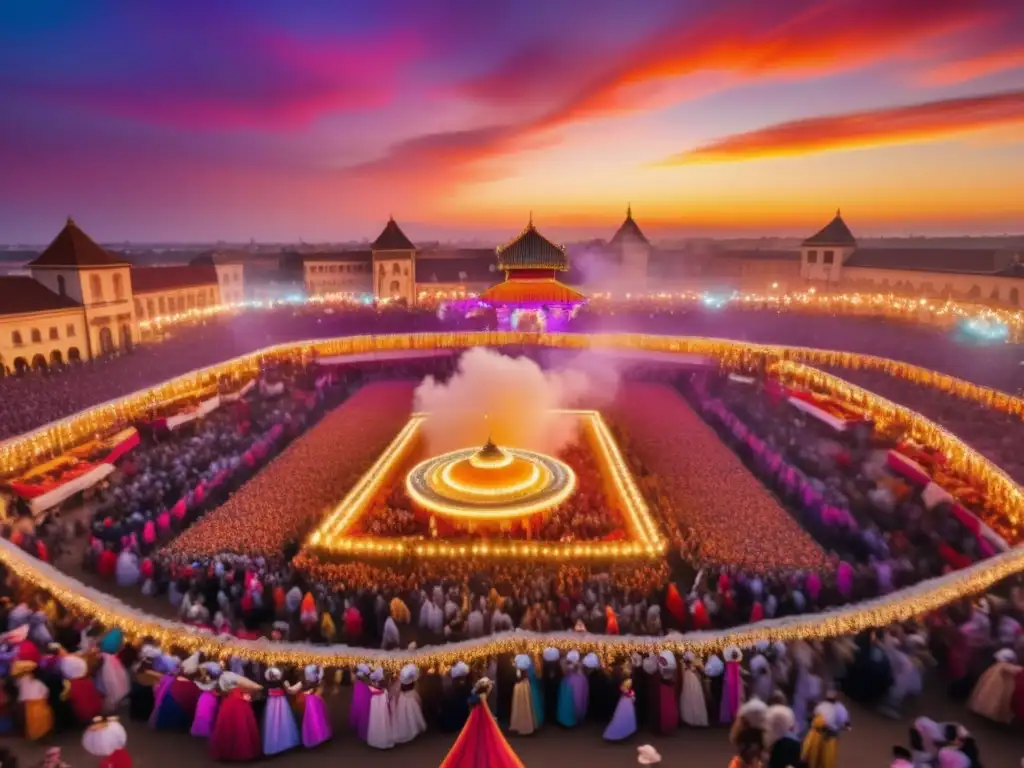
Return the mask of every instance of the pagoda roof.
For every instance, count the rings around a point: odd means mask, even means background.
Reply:
[[[480,301],[493,304],[557,304],[580,303],[585,301],[585,295],[552,278],[538,279],[519,279],[511,278],[488,289],[479,296]]]
[[[640,242],[650,247],[650,242],[643,233],[633,218],[631,212],[631,205],[627,209],[626,218],[612,237],[609,244],[612,246],[618,246],[628,242]]]
[[[100,246],[79,228],[71,217],[68,217],[66,224],[50,244],[34,259],[28,263],[27,267],[104,267],[124,265],[128,263],[114,256]]]
[[[403,232],[395,221],[393,217],[389,217],[387,224],[381,233],[373,243],[371,247],[373,251],[412,251],[417,250],[415,246]]]
[[[856,239],[842,218],[838,209],[835,216],[826,226],[810,237],[803,241],[802,246],[856,246]]]
[[[569,267],[564,247],[553,243],[540,234],[534,226],[531,218],[529,224],[515,239],[496,249],[498,265],[501,270],[528,269],[550,269],[560,271],[567,271]]]

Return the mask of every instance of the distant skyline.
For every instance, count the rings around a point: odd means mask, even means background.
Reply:
[[[373,238],[391,213],[413,239],[507,239],[523,227],[531,210],[538,227],[563,240],[611,236],[631,202],[636,219],[652,238],[806,236],[825,224],[838,206],[857,236],[1021,233],[1024,222],[1024,7],[1020,0],[717,0],[499,2],[387,0],[371,3],[332,1],[202,0],[8,0],[0,5],[0,243],[45,244],[71,215],[92,237],[105,242],[338,241]]]

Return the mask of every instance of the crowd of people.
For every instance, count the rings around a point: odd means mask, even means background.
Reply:
[[[448,643],[521,629],[645,635],[728,628],[748,622],[818,611],[880,595],[968,565],[990,554],[943,499],[935,500],[885,466],[888,444],[867,426],[834,434],[772,395],[764,380],[647,371],[609,415],[617,437],[671,547],[665,560],[613,565],[500,561],[491,559],[362,561],[324,558],[298,549],[302,539],[373,461],[408,416],[412,384],[426,373],[448,375],[452,359],[373,370],[327,372],[315,363],[265,373],[262,386],[177,432],[148,431],[94,498],[85,567],[168,602],[184,622],[218,633],[391,649]],[[452,706],[467,715],[473,677],[493,680],[488,696],[499,723],[524,734],[553,719],[565,728],[588,717],[609,723],[609,739],[641,729],[738,722],[732,736],[745,765],[772,764],[773,748],[788,738],[810,768],[830,768],[845,723],[834,689],[896,717],[921,689],[924,670],[937,659],[971,709],[999,723],[1024,719],[1024,676],[1018,663],[1024,599],[1006,586],[980,603],[957,605],[914,623],[831,643],[730,649],[714,659],[675,658],[671,653],[629,659],[502,657],[477,670],[404,669],[392,679],[373,669],[344,671],[356,697],[366,697],[366,734],[352,726],[371,747],[411,741],[428,726],[441,727]],[[68,703],[49,700],[56,681],[96,678],[102,712],[136,700],[136,685],[111,704],[114,660],[168,686],[164,697],[150,685],[155,723],[163,700],[173,707],[174,728],[194,729],[202,696],[233,714],[223,727],[245,736],[216,739],[217,717],[206,711],[211,754],[218,759],[250,759],[331,738],[316,699],[335,687],[321,670],[262,669],[233,660],[181,660],[146,647],[105,650],[94,630],[83,651],[88,674],[42,641],[55,638],[74,657],[84,623],[45,597],[12,591],[6,609],[12,649],[9,674],[24,706],[22,728],[30,729],[27,703],[46,698],[55,713]],[[272,333],[255,316],[227,318],[181,331],[164,345],[186,344],[191,368],[288,337],[440,327],[433,314],[366,310],[327,313],[322,309],[296,310]],[[570,447],[565,457],[582,478],[580,494],[524,534],[553,541],[610,539],[622,532],[623,522],[605,499],[589,453]],[[145,346],[131,355],[48,376],[35,390],[43,413],[62,415],[87,405],[89,383],[133,366],[152,350]],[[1014,469],[1013,429],[997,433],[962,401],[935,393],[911,406],[979,437],[990,455]],[[400,490],[389,489],[361,525],[372,536],[430,536],[436,533]],[[906,749],[976,767],[977,747],[961,730],[919,722]],[[657,331],[674,312],[608,314],[598,310],[580,317],[581,330],[607,323],[647,322]],[[39,555],[38,539],[55,549],[78,533],[55,516],[19,541]],[[869,389],[909,398],[907,386],[888,376],[860,373]],[[254,333],[207,353],[201,338],[218,339],[250,322]],[[0,436],[21,431],[30,423],[7,415],[0,395]],[[0,380],[15,397],[32,377]],[[714,314],[692,313],[680,322],[711,323]],[[177,373],[164,362],[152,372],[157,380]],[[65,385],[80,375],[84,393]],[[698,691],[708,719],[699,723]],[[781,314],[773,332],[793,321]],[[559,695],[568,679],[570,705]]]
[[[600,724],[606,741],[641,740],[644,734],[672,735],[681,729],[722,727],[743,766],[834,768],[851,722],[844,700],[893,711],[922,692],[926,676],[938,674],[948,681],[950,695],[966,699],[974,712],[1005,725],[1024,722],[1024,637],[1020,633],[1024,588],[1009,584],[977,601],[966,600],[914,621],[824,642],[758,643],[746,648],[731,646],[703,657],[664,650],[611,656],[587,650],[588,636],[580,633],[579,648],[561,651],[553,647],[457,660],[442,665],[409,663],[391,670],[369,663],[335,671],[315,665],[298,668],[251,662],[235,656],[208,658],[157,645],[150,639],[128,644],[120,631],[66,611],[49,596],[30,589],[11,572],[4,572],[0,589],[0,677],[3,681],[0,730],[38,742],[56,733],[80,730],[86,750],[114,766],[130,765],[125,732],[115,719],[118,715],[167,731],[206,740],[210,756],[218,761],[244,761],[319,746],[337,737],[385,750],[413,742],[428,729],[454,734],[474,724],[473,705],[486,705],[488,737],[509,748],[497,727],[521,737],[545,728],[574,729],[587,722]],[[906,743],[895,750],[911,764],[981,768],[980,746],[963,725],[920,718],[909,725]],[[347,724],[338,723],[337,702],[346,703]]]

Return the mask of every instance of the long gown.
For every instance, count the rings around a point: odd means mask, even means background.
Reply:
[[[208,690],[203,690],[199,698],[190,732],[193,737],[208,738],[212,733],[220,703],[220,697],[215,687]]]
[[[621,741],[629,738],[635,734],[637,730],[636,705],[636,695],[631,689],[622,693],[611,720],[603,733],[603,738],[607,741]]]
[[[332,729],[327,713],[325,703],[318,687],[304,693],[304,704],[301,731],[303,747],[312,748],[332,739]]]
[[[371,695],[370,710],[366,741],[369,746],[379,749],[389,749],[395,746],[392,729],[391,718],[387,690],[370,686]]]
[[[533,704],[532,685],[527,677],[522,677],[514,686],[509,730],[520,735],[531,735],[536,727],[536,722]]]
[[[350,713],[350,727],[362,741],[366,742],[369,719],[371,692],[369,685],[363,680],[357,678],[354,683],[353,694]]]
[[[524,768],[522,763],[511,748],[498,727],[487,705],[486,700],[473,695],[472,708],[469,718],[453,746],[439,768]]]
[[[211,759],[223,761],[236,762],[252,761],[261,755],[261,737],[257,721],[249,695],[236,687],[223,698],[208,744]]]
[[[682,673],[682,682],[680,698],[680,716],[683,723],[692,727],[708,727],[707,707],[702,683],[696,670],[691,665],[684,665]]]
[[[735,719],[742,702],[743,696],[740,663],[734,661],[726,662],[724,676],[723,693],[720,708],[720,724],[731,724]]]
[[[673,671],[671,678],[662,673],[658,682],[659,694],[659,733],[666,735],[673,733],[679,726],[678,696],[675,685],[675,676]]]
[[[160,682],[160,687],[155,694],[155,706],[149,723],[158,730],[166,730],[189,731],[193,722],[200,692],[194,682],[184,677],[168,675]]]
[[[294,714],[291,708],[286,691],[279,687],[268,689],[266,706],[263,713],[262,744],[264,754],[268,756],[279,754],[299,746],[301,740]]]
[[[1010,724],[1013,719],[1013,711],[1012,707],[1017,675],[1022,671],[1022,667],[1015,664],[997,661],[983,673],[971,694],[968,705],[971,710],[981,716],[999,723]]]
[[[393,739],[396,744],[401,744],[410,742],[426,731],[427,727],[419,695],[415,689],[415,683],[409,683],[401,686],[400,692],[394,705],[392,716],[392,727]]]

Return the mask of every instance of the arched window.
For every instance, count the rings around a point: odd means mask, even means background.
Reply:
[[[155,314],[155,308],[153,299],[146,299],[146,309],[147,317],[153,318]]]
[[[48,333],[49,331],[49,340],[59,340],[59,332],[57,327],[50,327]]]
[[[103,298],[102,283],[99,275],[90,275],[90,290],[93,300],[102,302]]]
[[[144,318],[143,309],[143,305],[142,301],[138,298],[134,299],[135,312],[138,318]]]
[[[979,298],[981,294],[981,290],[980,286],[975,284],[976,285],[972,285],[968,292],[968,297],[973,298]]]
[[[23,346],[23,338],[21,332],[16,330],[12,332],[12,342],[13,346]]]
[[[115,299],[119,300],[123,299],[123,279],[121,273],[115,273],[113,276],[113,282]]]
[[[57,278],[58,292],[60,296],[66,296],[66,281],[64,275],[58,275]]]
[[[158,300],[159,306],[159,310],[161,315],[165,314],[167,310],[166,307],[166,301],[164,296],[160,296]]]
[[[109,354],[115,351],[115,346],[112,333],[109,327],[102,327],[99,333],[100,350],[102,354]]]
[[[33,328],[30,332],[31,339],[32,343],[41,343],[42,339],[41,333],[39,329]]]
[[[1019,306],[1020,304],[1019,289],[1015,287],[1010,289],[1009,294],[1009,302],[1015,306]]]
[[[396,276],[400,276],[401,274],[401,266],[397,263],[396,262],[393,266],[392,270],[392,274]]]

